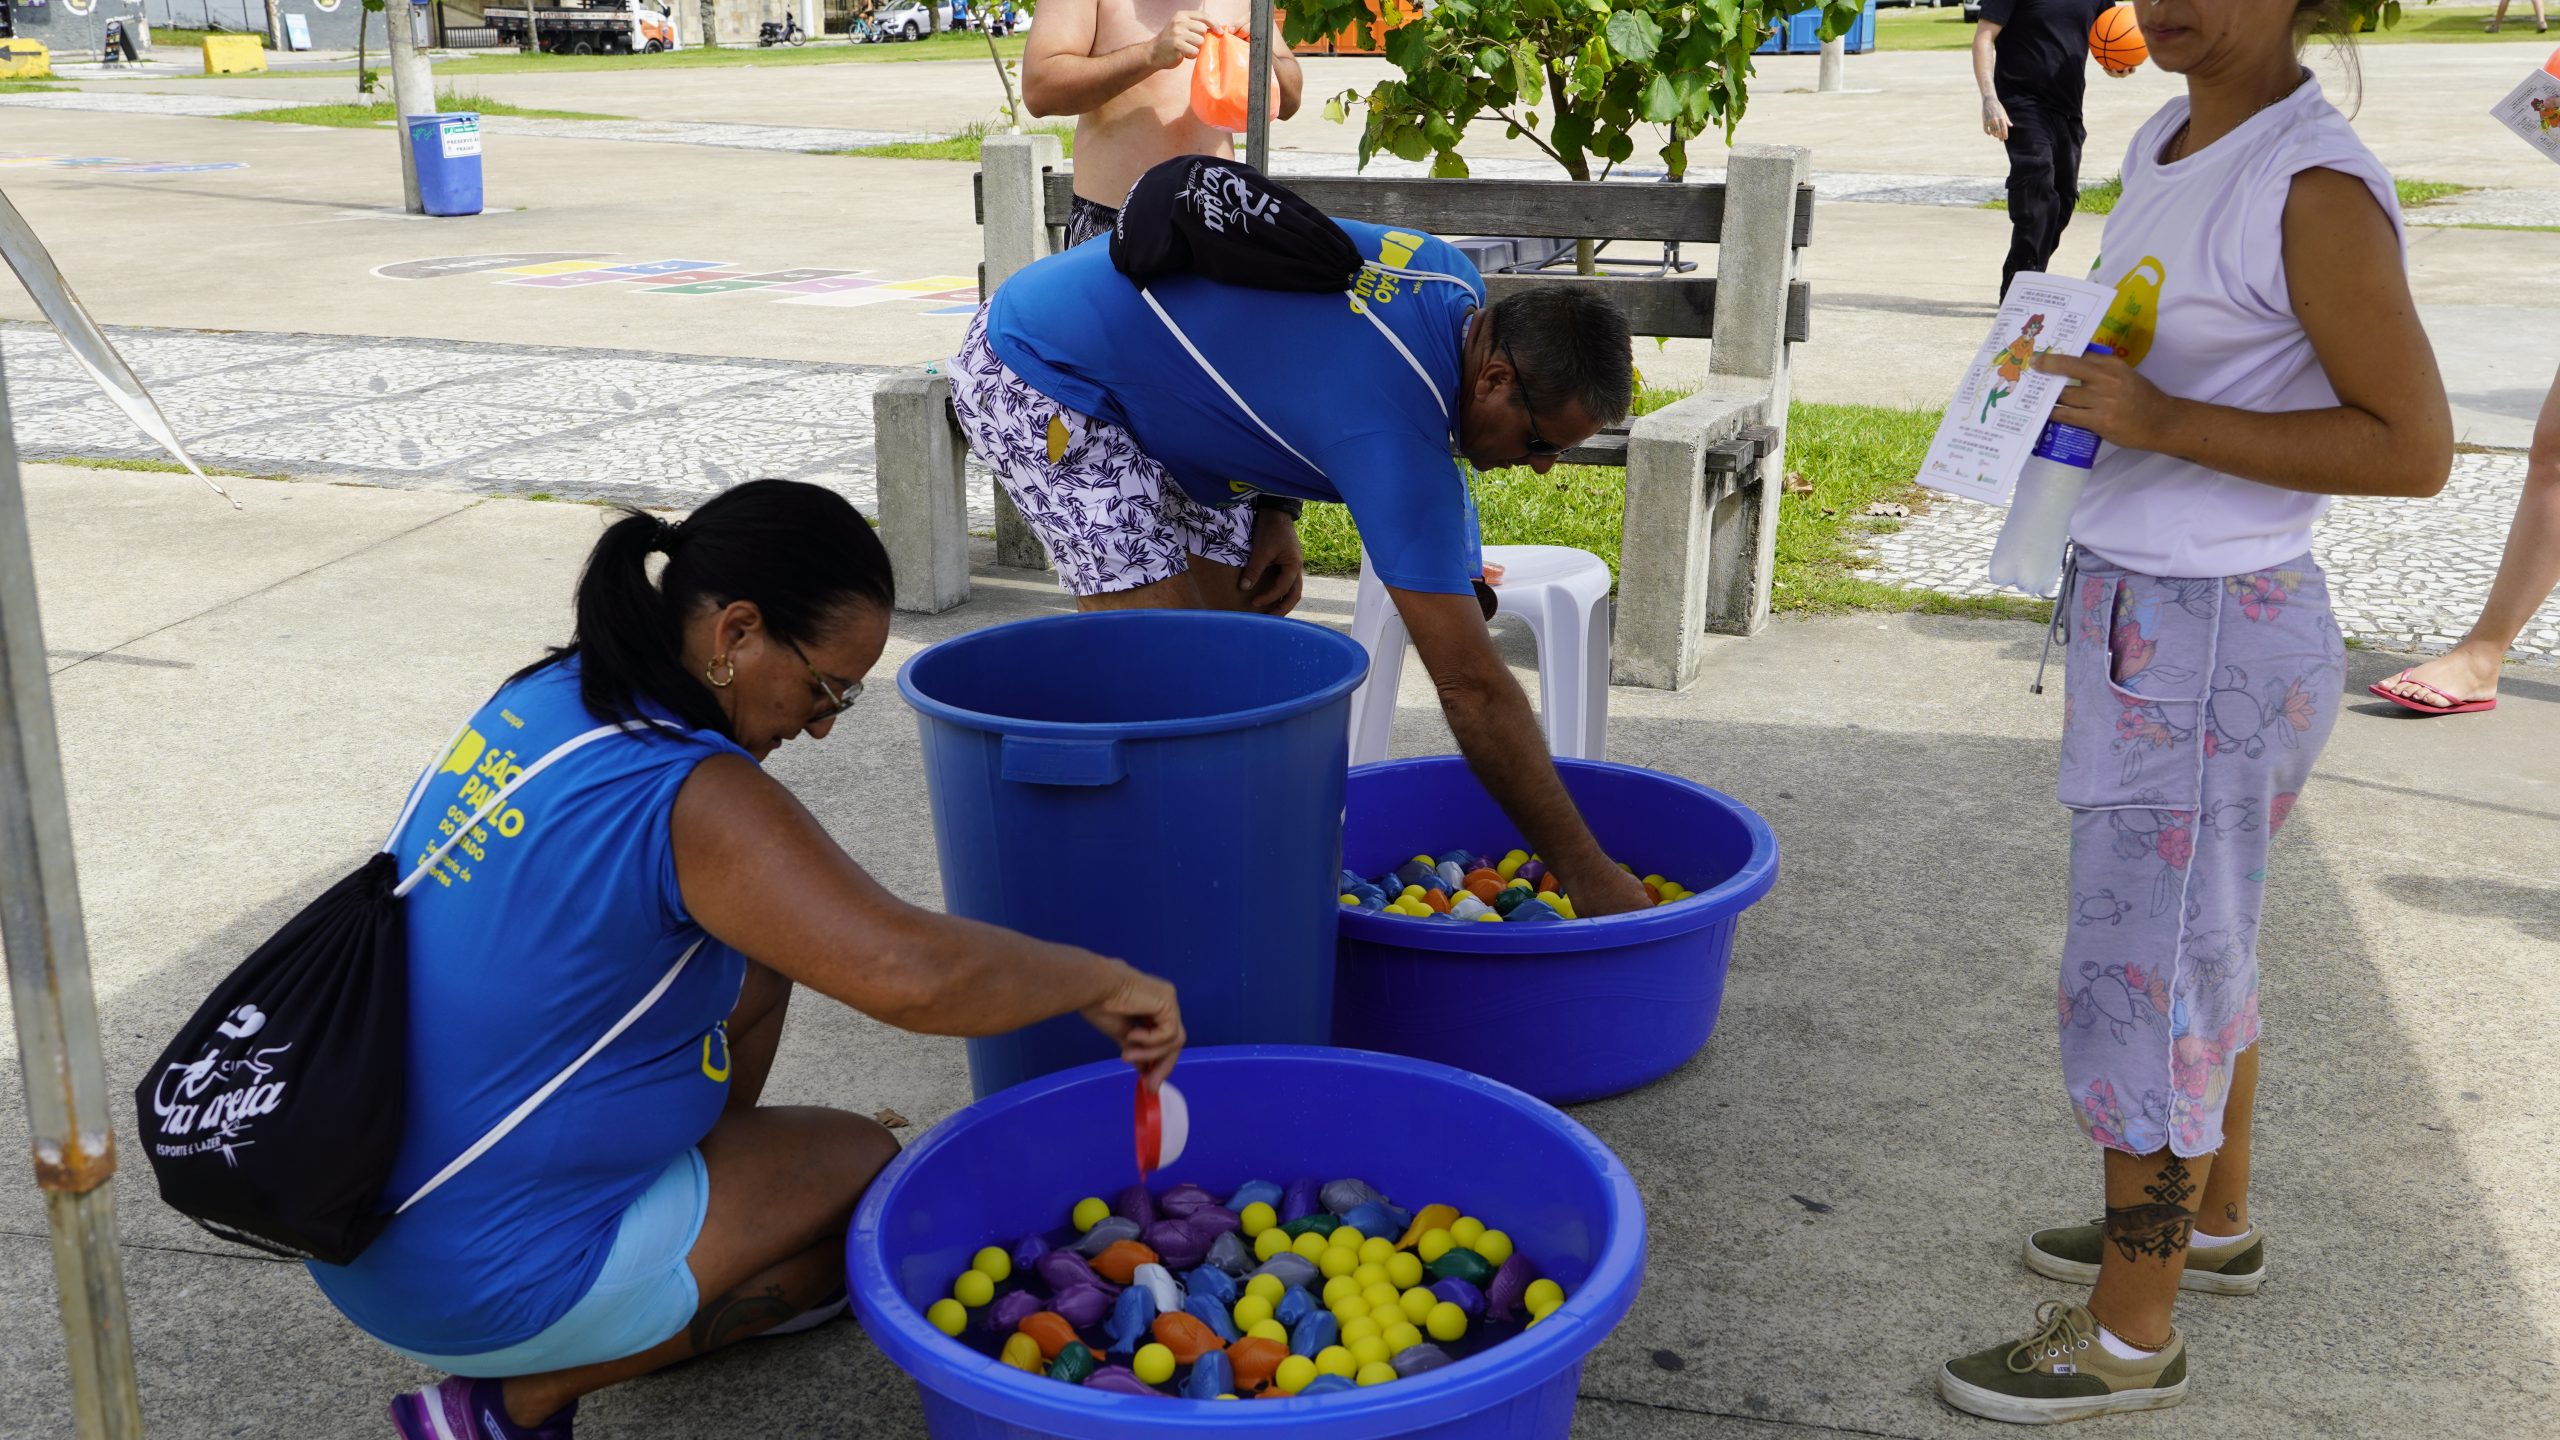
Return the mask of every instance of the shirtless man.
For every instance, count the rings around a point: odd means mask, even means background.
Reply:
[[[1211,0],[1201,9],[1181,8],[1181,0],[1044,0],[1028,40],[1022,68],[1022,99],[1034,116],[1077,116],[1074,213],[1066,237],[1070,246],[1111,230],[1120,203],[1142,173],[1163,160],[1190,153],[1234,158],[1230,134],[1202,123],[1190,113],[1190,65],[1213,25],[1245,26],[1249,18],[1247,0]],[[1304,76],[1296,58],[1278,44],[1275,26],[1274,69],[1280,119],[1294,116],[1300,105]]]

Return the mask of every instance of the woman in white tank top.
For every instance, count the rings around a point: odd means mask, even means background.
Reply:
[[[2448,479],[2453,434],[2445,391],[2409,290],[2393,182],[2299,60],[2310,32],[2339,25],[2332,0],[2133,0],[2153,60],[2189,83],[2135,138],[2092,279],[2117,290],[2098,358],[2040,357],[2038,367],[2073,380],[2054,415],[2107,441],[2072,521],[2075,553],[2054,621],[2069,645],[2060,799],[2072,814],[2071,905],[2058,1007],[2069,1104],[2104,1158],[2105,1222],[2029,1236],[2026,1263],[2043,1275],[2096,1285],[2086,1304],[2048,1303],[2029,1337],[1948,1361],[1938,1387],[1958,1409],[2035,1424],[2174,1404],[2185,1397],[2188,1357],[2170,1314],[2180,1288],[2246,1294],[2264,1281],[2267,1250],[2247,1211],[2250,1117],[2257,1077],[2257,934],[2272,836],[2285,822],[2334,721],[2343,683],[2343,649],[2310,548],[2314,523],[2336,494],[2432,496]]]

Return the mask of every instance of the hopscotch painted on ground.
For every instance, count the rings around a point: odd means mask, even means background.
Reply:
[[[245,162],[166,162],[136,161],[120,157],[41,154],[0,153],[0,168],[51,168],[88,170],[119,174],[174,174],[243,169],[248,168]]]
[[[978,287],[969,276],[940,275],[898,279],[863,270],[808,267],[759,272],[736,268],[723,261],[680,259],[621,262],[611,254],[595,252],[546,252],[446,257],[406,261],[378,267],[371,273],[387,280],[429,280],[473,274],[505,284],[557,289],[620,286],[619,293],[698,296],[754,291],[779,303],[846,308],[889,302],[927,302],[929,315],[968,316],[978,308]]]

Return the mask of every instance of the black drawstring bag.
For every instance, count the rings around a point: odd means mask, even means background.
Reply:
[[[1161,162],[1143,175],[1121,204],[1109,246],[1115,268],[1141,286],[1166,274],[1187,273],[1247,288],[1328,294],[1352,288],[1364,261],[1350,237],[1322,211],[1245,163],[1191,155]]]
[[[301,911],[224,980],[185,1025],[135,1089],[140,1131],[164,1201],[218,1236],[279,1255],[345,1265],[376,1237],[389,1218],[373,1212],[401,1143],[408,1025],[407,949],[395,860],[379,852]]]
[[[405,878],[390,852],[436,771],[420,776],[382,851],[332,886],[248,957],[192,1015],[135,1090],[139,1130],[163,1200],[217,1236],[282,1256],[342,1265],[352,1262],[392,1220],[487,1152],[668,991],[703,942],[697,939],[603,1037],[395,1208],[383,1196],[403,1139],[409,1008],[404,897],[525,783],[584,746],[644,726],[635,721],[597,727],[563,743],[527,767],[503,769],[503,783]],[[439,754],[459,754],[468,725]]]

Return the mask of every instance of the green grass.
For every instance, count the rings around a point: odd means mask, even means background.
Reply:
[[[2404,211],[2477,188],[2451,182],[2399,179],[2395,181],[2400,206]],[[2121,177],[2110,177],[2082,189],[2075,210],[2081,214],[2108,215],[2121,199],[2123,187]],[[2004,212],[2008,207],[2005,198],[1984,201],[1980,208]]]
[[[60,91],[70,88],[59,84],[37,80],[14,80],[0,80],[0,94],[26,93]]]
[[[1004,133],[994,121],[973,122],[958,134],[938,141],[870,146],[830,152],[834,154],[878,158],[941,160],[976,163],[980,160],[983,141],[989,135]],[[1073,125],[1052,123],[1032,125],[1031,133],[1057,134],[1067,157],[1072,158],[1074,145]]]
[[[1857,579],[1854,572],[1865,537],[1898,529],[1898,522],[1865,517],[1870,503],[1891,500],[1923,510],[1931,494],[1913,483],[1937,423],[1937,412],[1797,402],[1790,411],[1787,469],[1813,485],[1810,493],[1787,494],[1781,504],[1773,603],[1780,609],[1812,613],[1883,610],[2010,618],[2046,618],[2050,606],[2022,599],[1955,597]],[[1599,555],[1616,573],[1624,515],[1624,474],[1609,467],[1559,466],[1543,477],[1525,468],[1487,473],[1477,494],[1485,544],[1556,543]],[[1358,568],[1358,540],[1345,506],[1309,506],[1299,529],[1308,567],[1312,573],[1351,574]],[[1639,414],[1678,399],[1678,392],[1642,392],[1637,399]]]
[[[2518,0],[2510,9],[2508,23],[2502,35],[2490,36],[2482,30],[2491,7],[2427,5],[2407,0],[2400,25],[2390,29],[2356,36],[2355,44],[2461,43],[2534,39],[2529,0]],[[1877,45],[1880,51],[1960,51],[1970,48],[1975,27],[1963,20],[1960,6],[1950,5],[1940,8],[1900,8],[1878,12]],[[2315,37],[2314,45],[2327,43],[2326,39]]]
[[[395,117],[392,103],[388,99],[368,104],[345,103],[293,106],[220,117],[233,120],[348,128],[367,128],[390,125]],[[625,118],[586,112],[521,107],[461,90],[439,89],[436,104],[441,112],[465,111],[488,115],[589,120]]]
[[[160,459],[73,456],[69,457],[45,457],[28,463],[54,464],[101,470],[149,473],[189,474],[186,468],[175,461]],[[202,466],[204,473],[209,476],[227,478],[285,479],[282,475],[231,469],[215,466]]]
[[[987,63],[987,39],[980,33],[935,35],[915,42],[851,45],[835,41],[814,42],[803,48],[742,46],[689,49],[657,54],[603,55],[497,54],[435,60],[434,71],[440,78],[609,71],[967,60]],[[1019,62],[1026,39],[1017,36],[996,39],[996,51],[1008,62]],[[332,71],[295,70],[285,72],[297,77],[353,73],[352,69]]]

